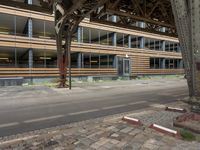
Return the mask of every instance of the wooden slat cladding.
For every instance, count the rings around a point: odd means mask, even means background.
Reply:
[[[178,38],[164,35],[158,34],[147,32],[136,30],[125,28],[114,26],[103,24],[102,24],[95,22],[90,22],[89,19],[84,19],[80,24],[80,26],[85,27],[86,27],[102,30],[113,32],[114,32],[133,35],[141,37],[142,36],[147,38],[151,38],[159,40],[164,40],[172,42],[179,42]]]
[[[175,58],[180,59],[182,58],[181,53],[171,52],[159,51],[144,49],[133,48],[117,47],[104,45],[92,44],[82,43],[72,42],[72,46],[71,50],[75,52],[86,52],[99,53],[110,54],[119,55],[123,55],[125,56],[126,54],[130,56],[134,55],[135,56],[141,56],[156,57],[160,57]],[[8,35],[0,34],[0,46],[5,47],[28,48],[50,50],[56,50],[56,44],[55,40],[50,39],[32,38],[24,37],[20,36]]]
[[[80,26],[84,27],[88,27],[90,28],[106,30],[106,31],[122,33],[122,30],[124,34],[129,34],[137,36],[141,36],[145,37],[150,38],[161,40],[165,40],[173,42],[179,42],[177,38],[169,36],[152,33],[141,31],[125,28],[108,25],[95,22],[90,22],[89,19],[84,19],[80,24]],[[6,6],[2,5],[0,5],[0,13],[8,14],[13,15],[21,16],[29,18],[27,17],[30,17],[36,19],[48,21],[54,21],[54,16],[52,15],[53,16],[43,13],[41,13],[33,11],[16,8]]]
[[[136,69],[131,73],[134,75],[172,75],[176,74],[177,75],[184,74],[184,69],[143,69],[145,70],[139,69],[138,70]]]
[[[0,77],[58,77],[59,75],[59,73],[58,68],[0,68]],[[84,76],[117,76],[117,70],[112,68],[105,69],[101,69],[85,68],[72,68],[72,75],[73,77]]]
[[[24,17],[31,17],[31,18],[43,20],[48,21],[54,21],[54,19],[53,15],[50,15],[48,14],[35,11],[28,10],[24,9],[16,8],[18,7],[13,7],[2,5],[0,5],[0,13],[2,13],[6,14],[19,16]]]
[[[116,55],[122,57],[126,57],[128,54],[128,56],[131,61],[131,69],[132,75],[139,74],[176,74],[181,72],[176,70],[167,69],[163,70],[164,69],[153,71],[155,70],[150,69],[150,58],[152,57],[165,58],[182,59],[181,53],[171,52],[159,51],[144,49],[131,48],[117,47],[104,45],[92,44],[80,43],[72,42],[72,46],[71,48],[72,52],[94,53],[101,54],[107,54]],[[56,47],[55,40],[50,39],[46,39],[34,38],[29,39],[26,37],[17,36],[9,35],[4,35],[0,34],[0,46],[5,47],[28,48],[56,51]],[[51,73],[46,74],[49,76],[55,76],[54,71],[55,73],[55,70]],[[98,74],[99,73],[95,72],[91,75],[95,75],[94,73]],[[87,74],[88,76],[92,74]],[[45,76],[44,74],[41,75]],[[79,74],[82,75],[82,73]]]
[[[31,38],[20,36],[10,35],[0,34],[0,46],[7,47],[25,48],[41,49],[52,50],[56,50],[56,44],[55,40],[47,39],[35,38]]]

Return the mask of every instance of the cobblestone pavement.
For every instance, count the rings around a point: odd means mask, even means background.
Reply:
[[[109,150],[109,149],[114,150],[200,150],[200,143],[196,142],[189,142],[178,139],[159,133],[154,130],[149,128],[146,126],[141,127],[132,125],[122,121],[121,119],[124,114],[119,114],[121,115],[109,116],[109,117],[86,121],[54,128],[46,129],[9,137],[7,137],[0,139],[0,150],[6,150],[10,149],[17,150],[69,150]],[[168,124],[164,119],[165,117],[169,123],[173,117],[179,114],[171,112],[166,112],[161,109],[150,108],[149,110],[144,110],[136,112],[129,112],[128,116],[132,116],[136,117],[141,118],[149,124],[151,121],[155,121],[162,122],[163,125]],[[148,117],[153,116],[155,117]]]

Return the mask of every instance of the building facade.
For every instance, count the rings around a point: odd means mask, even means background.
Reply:
[[[183,74],[183,63],[178,38],[164,34],[167,29],[163,28],[159,33],[152,33],[141,30],[127,28],[118,26],[102,24],[97,22],[91,22],[89,18],[85,18],[81,23],[76,34],[73,38],[71,50],[72,77],[85,77],[89,76],[104,77],[111,77],[124,76],[129,77],[141,75],[158,75]],[[21,77],[30,78],[57,77],[58,73],[56,51],[56,43],[54,35],[54,19],[53,15],[47,14],[41,12],[18,8],[4,5],[0,5],[0,77]],[[36,1],[28,0],[16,0],[16,1],[29,4],[30,5],[39,5]],[[103,18],[112,22],[118,22],[118,16],[107,16]],[[145,28],[145,24],[141,22],[136,22],[134,26],[141,28]]]

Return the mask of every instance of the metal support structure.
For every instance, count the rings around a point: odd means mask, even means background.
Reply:
[[[171,0],[171,4],[173,9],[177,29],[180,42],[182,49],[182,53],[184,62],[185,70],[188,82],[189,92],[191,99],[192,102],[198,105],[198,110],[200,113],[200,42],[199,44],[200,36],[200,24],[199,20],[200,14],[200,1],[198,0],[194,0],[190,1],[184,0],[181,1],[177,0]]]
[[[143,26],[139,25],[142,29],[145,23],[145,30],[153,31],[157,31],[165,27],[167,28],[165,34],[173,33],[175,36],[177,31],[179,39],[181,46],[184,63],[185,71],[188,83],[190,97],[194,97],[200,102],[200,38],[200,24],[199,20],[200,14],[200,1],[198,0],[143,0],[145,1],[132,0],[128,1],[122,0],[113,1],[109,0],[67,0],[40,0],[42,3],[47,2],[51,5],[54,4],[53,6],[55,14],[56,36],[58,55],[58,60],[60,71],[61,77],[60,75],[61,80],[60,87],[65,87],[67,69],[66,68],[67,64],[69,68],[69,82],[71,78],[70,63],[70,53],[71,39],[77,28],[82,19],[90,14],[91,14],[91,21],[99,20],[103,23],[108,23],[108,20],[101,20],[106,14],[117,15],[119,20],[114,24],[122,24],[127,26],[131,26],[138,22],[142,22]],[[142,37],[140,44],[140,46],[144,46],[145,41]],[[63,39],[65,39],[65,44],[62,43]]]
[[[189,93],[190,97],[194,96],[193,88],[192,75],[192,61],[191,54],[192,56],[191,49],[192,51],[191,38],[191,34],[190,17],[191,17],[188,11],[187,4],[185,0],[180,1],[176,0],[171,0],[172,8],[174,13],[175,23],[176,21],[177,30],[182,51],[182,56],[184,61],[185,71],[186,76],[188,83]]]
[[[28,52],[28,64],[29,68],[33,68],[33,49],[29,49]]]
[[[56,0],[52,1],[49,1],[50,4],[53,4],[53,8],[55,15],[55,25],[56,35],[57,49],[57,53],[58,65],[60,73],[60,82],[59,87],[62,88],[67,87],[71,90],[71,52],[70,50],[72,37],[78,29],[78,26],[81,21],[87,16],[91,14],[91,12],[95,10],[104,4],[108,0],[95,0],[91,2],[92,1],[86,0],[71,0],[67,1],[63,0]],[[69,79],[68,84],[66,84],[67,78],[67,72]],[[64,38],[64,43],[63,41]]]

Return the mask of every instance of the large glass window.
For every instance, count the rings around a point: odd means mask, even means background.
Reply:
[[[83,35],[82,33],[83,43],[90,43],[91,41],[91,32],[89,28],[83,27],[82,26],[82,31]]]
[[[33,49],[33,67],[36,68],[53,68],[57,67],[57,58],[56,51],[50,51],[37,49]]]
[[[109,58],[108,65],[109,68],[114,68],[115,66],[115,56],[113,55],[108,55]]]
[[[91,68],[99,68],[100,62],[99,64],[100,59],[98,54],[91,54]]]
[[[117,46],[120,47],[124,47],[124,34],[118,33],[117,34]]]
[[[17,59],[17,56],[16,49],[14,48],[0,47],[0,53],[1,51],[0,56],[0,67],[15,67],[17,62],[16,63]]]
[[[178,43],[175,43],[167,41],[165,43],[165,51],[172,52],[180,52],[180,47]]]
[[[168,69],[182,69],[181,63],[181,59],[166,59],[165,62],[165,67]]]
[[[129,48],[129,41],[130,35],[128,35],[124,34],[124,47]]]
[[[109,38],[108,33],[109,32],[102,30],[100,32],[100,39],[99,37],[100,41],[100,44],[103,45],[109,45],[109,41],[108,36]]]
[[[100,31],[97,29],[92,29],[91,27],[91,43],[94,44],[100,44]]]
[[[15,27],[16,31],[16,35],[21,36],[28,36],[28,18],[17,16],[16,17],[14,20],[16,21],[16,26]]]
[[[161,41],[156,40],[155,43],[155,50],[159,51],[160,49],[161,51]]]
[[[4,14],[0,14],[0,34],[7,34],[11,35],[15,34],[15,16],[11,15]]]
[[[105,55],[101,54],[100,57],[100,68],[108,68],[108,62],[109,60],[108,55]]]
[[[155,64],[154,66],[155,62],[155,59],[154,58],[150,58],[150,68],[153,69],[155,68]]]
[[[71,56],[71,67],[74,68],[78,68],[78,53],[72,53]]]
[[[113,46],[115,45],[115,41],[113,40],[116,40],[115,35],[116,37],[116,33],[114,32],[108,32],[108,45]]]
[[[83,58],[84,69],[85,68],[91,68],[90,62],[91,60],[91,54],[89,53],[84,53]]]
[[[164,58],[150,58],[150,68],[153,69],[163,69],[164,68],[163,64]]]
[[[135,36],[131,36],[131,48],[139,48],[139,42],[140,44],[139,37]]]

